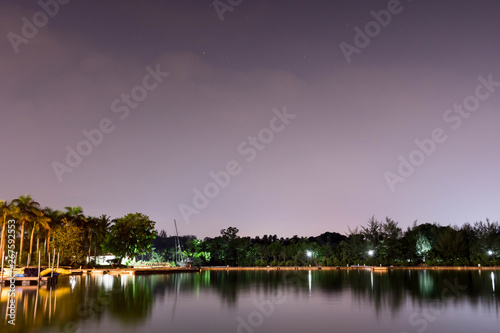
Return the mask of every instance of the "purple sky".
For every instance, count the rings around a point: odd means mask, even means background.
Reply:
[[[242,235],[311,236],[327,231],[347,232],[347,228],[365,224],[368,217],[391,217],[405,228],[414,221],[457,225],[486,219],[499,220],[500,183],[499,124],[500,85],[495,83],[485,86],[478,78],[500,82],[499,50],[500,6],[497,1],[401,1],[399,5],[392,1],[298,1],[232,0],[231,11],[222,12],[222,22],[211,1],[72,1],[60,5],[56,14],[47,18],[37,1],[0,1],[0,75],[1,127],[0,199],[9,200],[28,193],[42,205],[58,209],[79,204],[87,215],[109,214],[114,218],[132,212],[144,212],[169,234],[175,233],[172,221],[177,219],[181,235],[216,236],[223,227],[236,226]],[[239,169],[205,208],[197,209],[193,206],[194,188],[201,190],[212,181],[209,173],[224,170],[229,161],[237,161]],[[66,166],[67,149],[89,148],[82,131],[96,129],[103,120],[114,130],[103,137],[70,173],[62,171],[58,179],[53,165]],[[418,150],[415,140],[428,142],[436,128],[447,139],[426,155]],[[368,23],[370,43],[358,36],[357,53],[350,54],[348,63],[340,45],[355,47],[355,26],[364,31]],[[394,12],[384,28],[375,22],[371,13],[389,8]],[[398,175],[399,156],[419,163],[410,174]],[[284,110],[295,117],[284,122],[272,118]],[[127,106],[121,96],[133,93],[138,98]],[[454,106],[466,103],[475,111],[453,111]],[[252,149],[250,136],[258,138],[259,132],[266,144],[258,143]],[[388,172],[399,178],[391,187],[386,178]],[[36,34],[30,29],[34,16],[40,26]],[[149,71],[169,72],[155,80]],[[191,207],[188,220],[179,207]],[[270,121],[278,131],[270,132]],[[55,12],[53,4],[46,10]]]

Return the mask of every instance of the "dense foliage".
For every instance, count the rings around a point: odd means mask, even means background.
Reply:
[[[107,254],[110,248],[113,248],[118,256],[125,254],[136,255],[149,251],[156,234],[153,221],[141,213],[130,214],[112,221],[106,214],[99,217],[87,216],[83,213],[83,209],[79,206],[65,207],[63,211],[55,210],[47,207],[42,209],[28,194],[9,203],[0,200],[0,215],[2,226],[2,232],[0,238],[0,252],[7,254],[6,241],[6,227],[9,219],[15,219],[16,241],[13,248],[18,254],[17,262],[21,265],[34,264],[38,262],[38,253],[41,253],[41,265],[47,265],[50,258],[52,261],[54,250],[60,257],[62,265],[71,265],[76,266],[94,261],[97,256]],[[29,243],[24,242],[29,239]],[[103,249],[104,244],[107,248]]]
[[[146,254],[150,250],[153,241],[157,234],[156,230],[154,228],[155,222],[150,220],[148,216],[140,213],[136,213],[132,214],[128,214],[121,218],[116,219],[106,235],[102,248],[107,252],[112,253],[121,260],[124,256],[135,257],[142,254]]]
[[[64,249],[61,255],[59,251],[58,254],[63,256],[60,258],[61,262],[66,262],[72,265],[81,265],[85,263],[86,256],[85,235],[85,231],[77,226],[73,223],[67,223],[64,228],[57,228],[53,234],[53,245],[55,249]]]
[[[184,257],[191,259],[194,265],[267,266],[288,266],[319,265],[328,266],[351,265],[416,265],[420,264],[439,265],[500,265],[500,226],[498,222],[480,221],[473,224],[467,223],[461,226],[442,226],[436,223],[413,224],[404,231],[390,218],[380,221],[372,217],[365,225],[352,230],[345,236],[335,232],[327,232],[315,237],[278,238],[277,234],[253,237],[241,237],[237,228],[229,227],[220,231],[220,237],[198,239],[194,236],[180,236],[179,240]],[[16,219],[16,236],[15,251],[19,253],[18,262],[23,265],[29,261],[34,262],[37,258],[36,254],[40,251],[42,255],[42,263],[47,263],[48,256],[55,250],[61,255],[62,263],[77,265],[84,261],[93,261],[96,256],[111,253],[120,258],[126,256],[152,262],[172,262],[179,250],[175,246],[175,237],[167,235],[163,230],[157,233],[154,222],[144,214],[136,213],[112,220],[104,214],[99,217],[85,216],[80,206],[65,207],[64,211],[40,208],[40,204],[27,195],[14,200],[10,204],[0,200],[0,220],[2,227],[0,242],[0,253],[6,249],[6,226],[9,219]]]
[[[500,226],[498,222],[480,221],[472,225],[467,223],[460,227],[442,226],[436,223],[414,224],[404,232],[395,221],[389,218],[379,222],[372,216],[364,226],[353,229],[345,236],[335,233],[328,232],[315,237],[305,237],[279,238],[275,235],[264,235],[264,237],[239,237],[237,228],[231,227],[221,230],[221,235],[215,238],[193,239],[187,241],[185,255],[192,258],[194,265],[266,266],[293,266],[316,265],[329,266],[352,265],[417,265],[422,264],[442,266],[482,265],[487,266],[500,264]]]

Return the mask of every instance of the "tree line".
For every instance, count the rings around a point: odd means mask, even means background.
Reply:
[[[396,221],[388,218],[380,222],[373,217],[368,220],[367,225],[350,231],[348,239],[341,244],[341,258],[346,262],[357,264],[407,265],[424,264],[440,266],[489,265],[500,265],[500,226],[498,222],[492,222],[488,219],[476,222],[474,224],[466,223],[461,226],[442,226],[436,223],[417,224],[416,220],[404,233]]]
[[[351,230],[345,236],[335,232],[327,232],[315,237],[305,237],[279,238],[275,235],[264,235],[264,237],[239,237],[237,228],[231,227],[220,230],[221,236],[201,240],[194,238],[186,240],[185,256],[192,258],[194,265],[267,266],[302,266],[311,265],[334,266],[357,265],[381,265],[412,266],[417,265],[452,266],[480,265],[489,266],[500,264],[500,226],[498,222],[492,222],[488,219],[471,224],[467,223],[461,226],[442,226],[436,223],[413,224],[404,231],[399,227],[397,222],[389,218],[379,221],[372,216],[365,225]]]
[[[311,265],[334,266],[357,265],[387,265],[410,266],[422,264],[431,265],[500,265],[500,224],[489,220],[455,226],[442,226],[436,223],[414,224],[403,231],[397,222],[387,217],[381,221],[372,216],[364,226],[356,227],[345,235],[334,232],[327,232],[315,237],[300,237],[296,235],[290,238],[286,238],[270,235],[251,237],[240,236],[237,227],[229,227],[220,231],[220,236],[201,239],[189,235],[179,237],[181,249],[175,248],[175,236],[170,236],[163,230],[158,233],[155,229],[155,223],[142,213],[132,213],[112,220],[105,214],[98,217],[86,216],[80,206],[66,207],[62,211],[41,207],[29,194],[8,202],[0,201],[0,212],[2,227],[0,241],[0,253],[13,249],[18,252],[18,264],[33,263],[38,260],[38,252],[42,253],[42,264],[48,263],[49,256],[55,252],[61,255],[61,263],[75,266],[93,262],[100,255],[111,253],[118,257],[118,263],[123,257],[135,258],[151,262],[173,262],[179,250],[196,265],[227,266],[302,266]],[[16,241],[7,240],[6,227],[9,219],[16,219]]]
[[[9,202],[0,201],[0,213],[2,226],[0,240],[0,253],[10,257],[13,253],[17,255],[17,264],[24,265],[38,263],[39,252],[41,258],[40,262],[44,266],[54,259],[56,252],[59,257],[62,265],[69,265],[76,266],[94,262],[97,256],[112,253],[120,259],[126,256],[134,257],[148,252],[157,233],[154,227],[156,222],[150,220],[148,216],[140,213],[132,213],[113,220],[103,213],[100,217],[86,216],[81,206],[68,206],[62,210],[55,210],[49,207],[41,208],[40,204],[32,199],[31,195],[23,195]],[[10,219],[15,220],[15,240],[8,239],[6,227]]]

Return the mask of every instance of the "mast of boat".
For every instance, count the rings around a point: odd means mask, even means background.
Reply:
[[[180,252],[180,263],[182,263],[184,262],[183,258],[182,251],[179,238],[178,230],[175,218],[174,220],[174,223],[176,231],[176,245],[175,245],[177,249],[176,248],[176,262],[179,262],[177,259],[178,259],[177,255],[179,251]]]

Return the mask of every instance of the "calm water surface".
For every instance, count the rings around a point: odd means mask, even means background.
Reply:
[[[0,332],[228,332],[437,332],[498,332],[500,328],[500,271],[419,271],[399,270],[382,273],[352,270],[348,271],[213,271],[164,275],[140,276],[97,276],[61,277],[56,288],[16,286],[16,326],[6,324],[7,288],[2,289],[0,312]]]

